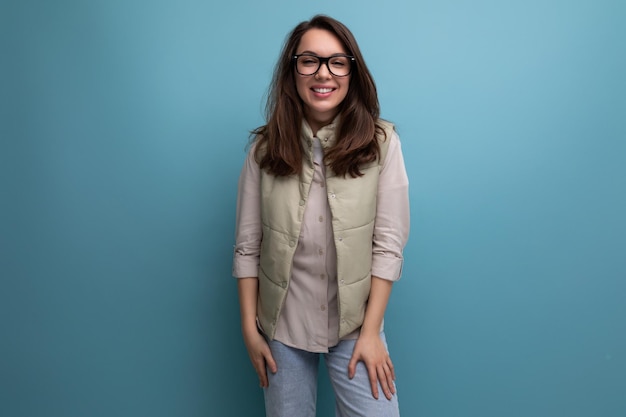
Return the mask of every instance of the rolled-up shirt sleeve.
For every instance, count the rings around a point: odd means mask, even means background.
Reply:
[[[375,222],[373,238],[372,267],[372,275],[381,278],[393,281],[398,280],[401,275],[403,260],[403,250],[408,239],[410,224],[410,217],[408,187],[409,186],[399,138],[394,130],[390,138],[389,148],[380,173],[377,198],[377,212]]]
[[[242,168],[238,184],[238,192],[236,216],[236,226],[232,273],[235,278],[258,277],[260,247],[262,236],[260,200],[260,168],[254,157],[254,146],[249,152]]]

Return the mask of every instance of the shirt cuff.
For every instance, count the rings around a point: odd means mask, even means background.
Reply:
[[[235,254],[233,264],[232,274],[234,278],[239,278],[258,277],[259,262],[258,257],[243,256]]]
[[[391,281],[396,281],[400,279],[403,265],[403,259],[395,256],[387,256],[374,254],[372,261],[372,266],[371,271],[372,276]]]

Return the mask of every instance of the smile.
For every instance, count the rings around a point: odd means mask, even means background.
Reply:
[[[324,93],[329,93],[335,90],[333,89],[335,88],[313,88],[312,90],[317,93],[326,94]]]

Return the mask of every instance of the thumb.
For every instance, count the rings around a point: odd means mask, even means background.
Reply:
[[[268,350],[264,355],[265,357],[266,363],[268,367],[272,373],[276,373],[278,369],[277,370],[277,365],[271,353],[272,352]]]
[[[353,353],[348,365],[348,376],[351,380],[354,376],[356,371],[356,367],[358,360],[354,353]]]

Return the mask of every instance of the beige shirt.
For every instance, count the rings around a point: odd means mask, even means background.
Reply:
[[[306,206],[300,235],[293,261],[293,267],[287,297],[277,324],[275,339],[287,345],[311,352],[325,352],[339,342],[338,335],[337,278],[336,253],[331,222],[331,213],[325,189],[325,167],[323,163],[323,152],[319,140],[314,138],[314,176]],[[394,281],[400,278],[402,263],[402,251],[408,238],[409,219],[408,182],[398,136],[394,133],[390,138],[389,148],[380,173],[377,200],[377,212],[373,239],[372,276]],[[260,244],[262,239],[260,207],[260,168],[254,157],[254,147],[248,154],[239,179],[236,228],[236,240],[233,267],[233,275],[238,278],[258,276]],[[357,338],[358,330],[344,338]]]

